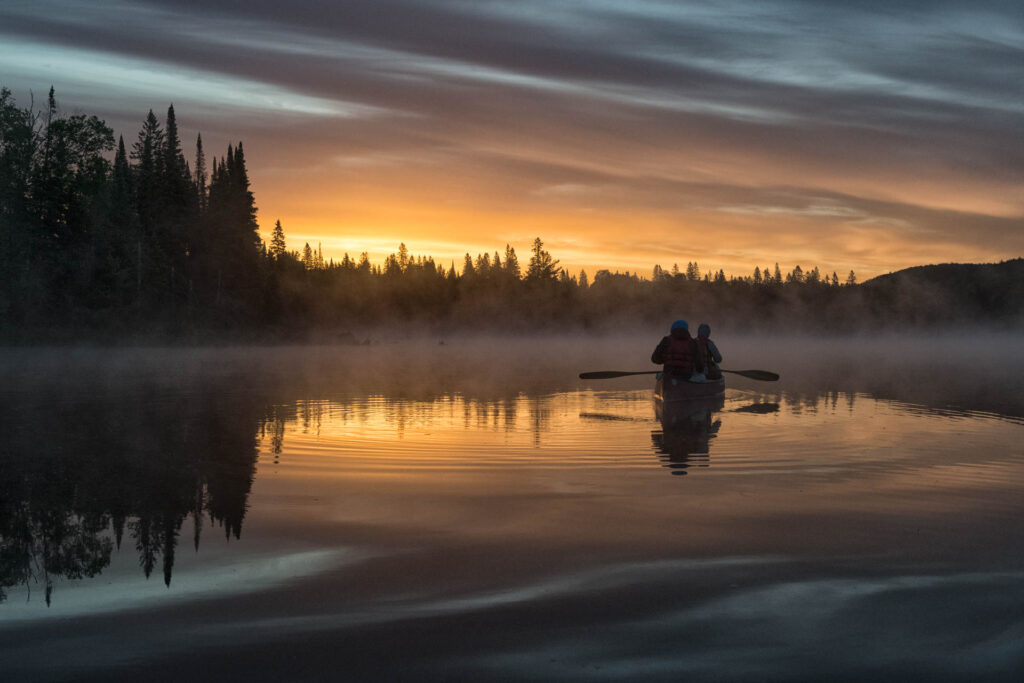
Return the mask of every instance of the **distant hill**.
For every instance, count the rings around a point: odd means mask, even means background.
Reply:
[[[858,287],[868,308],[880,324],[901,326],[941,326],[945,323],[983,322],[1006,326],[1016,326],[1024,323],[1024,257],[993,264],[944,264],[913,267],[874,278],[863,283]]]

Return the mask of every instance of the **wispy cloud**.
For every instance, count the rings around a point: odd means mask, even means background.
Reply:
[[[618,230],[637,244],[664,244],[665,256],[713,231],[722,261],[744,265],[735,255],[803,241],[821,259],[843,264],[864,258],[863,233],[878,233],[880,250],[860,264],[866,270],[892,270],[926,254],[948,259],[1019,255],[1024,222],[1024,142],[1018,133],[1024,124],[1024,22],[1015,3],[819,2],[780,0],[723,3],[587,0],[462,1],[458,0],[353,0],[343,3],[210,0],[204,3],[38,0],[0,5],[0,74],[17,93],[57,85],[59,99],[73,108],[106,113],[117,125],[140,121],[145,110],[174,102],[182,120],[229,139],[245,138],[262,215],[279,216],[303,233],[372,234],[397,243],[417,219],[452,243],[494,241],[529,232],[609,246]],[[615,258],[647,269],[651,252],[619,247]],[[578,264],[598,265],[611,251],[595,251]]]

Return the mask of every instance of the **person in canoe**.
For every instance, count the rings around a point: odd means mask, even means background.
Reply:
[[[707,379],[712,380],[720,379],[722,375],[719,365],[722,361],[722,356],[714,342],[709,338],[710,334],[710,326],[702,322],[698,328],[698,335],[696,340],[699,353]]]
[[[684,320],[677,320],[672,324],[669,335],[664,337],[659,343],[652,354],[651,359],[653,363],[664,365],[664,374],[688,379],[696,373],[702,373],[704,369],[697,341],[692,338],[688,329],[688,323]]]

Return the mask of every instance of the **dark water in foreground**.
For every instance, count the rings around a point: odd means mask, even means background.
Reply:
[[[575,378],[580,370],[643,369],[656,339],[493,343],[413,342],[372,347],[220,350],[8,351],[0,362],[0,674],[3,680],[731,680],[1024,680],[1024,362],[1013,339],[1002,358],[970,374],[950,368],[961,342],[892,341],[874,356],[861,345],[719,341],[729,367],[777,370],[783,381],[770,385],[731,377],[725,399],[655,417],[650,376],[585,383]]]

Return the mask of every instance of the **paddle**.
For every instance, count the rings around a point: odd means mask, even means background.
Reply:
[[[578,374],[580,379],[605,379],[614,378],[632,375],[653,374],[657,374],[660,370],[652,371],[604,371],[586,372]],[[761,370],[742,370],[738,371],[721,369],[721,372],[735,374],[752,379],[760,381],[777,381],[780,377],[777,373]]]

